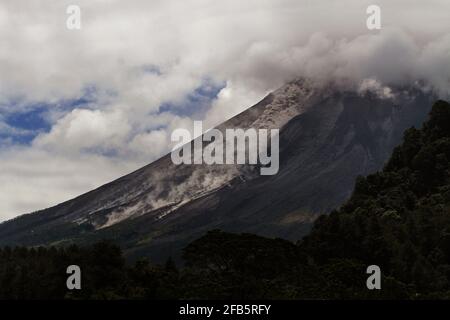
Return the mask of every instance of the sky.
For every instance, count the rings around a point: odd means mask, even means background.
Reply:
[[[256,103],[271,91],[300,76],[323,81],[333,80],[351,86],[407,85],[419,80],[444,98],[450,93],[450,2],[446,0],[419,1],[415,0],[379,1],[349,0],[223,0],[132,0],[128,1],[108,0],[1,0],[0,5],[0,221],[57,204],[97,187],[155,160],[171,150],[170,133],[177,128],[191,128],[193,120],[203,120],[205,129],[220,123]],[[366,7],[376,3],[381,9],[381,30],[368,30]],[[69,30],[66,26],[68,5],[78,5],[81,10],[81,30]]]

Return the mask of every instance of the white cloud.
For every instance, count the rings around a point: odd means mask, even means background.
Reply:
[[[12,218],[19,213],[29,212],[51,206],[99,186],[103,183],[110,181],[121,175],[129,172],[135,168],[137,163],[132,161],[124,162],[97,155],[64,156],[36,149],[22,149],[16,147],[0,154],[0,209],[1,219]]]
[[[148,133],[140,133],[135,136],[134,137],[130,144],[131,150],[137,153],[149,154],[149,151],[146,149],[152,149],[152,152],[156,155],[161,155],[166,153],[170,151],[169,147],[171,143],[167,131],[163,130],[155,130]]]
[[[56,122],[49,133],[39,135],[34,141],[34,146],[41,148],[57,151],[67,154],[78,153],[81,151],[92,148],[98,148],[99,153],[119,148],[124,144],[125,140],[131,129],[124,114],[119,110],[112,112],[107,112],[99,110],[75,109]]]
[[[236,84],[232,81],[228,81],[225,87],[218,93],[217,98],[212,104],[211,107],[205,115],[204,120],[204,130],[212,127],[238,114],[247,108],[252,105],[262,97],[261,91],[249,89],[246,88],[244,84],[240,83]]]
[[[362,81],[358,90],[361,94],[365,94],[367,92],[371,92],[377,95],[379,98],[384,99],[389,99],[394,98],[394,94],[392,92],[391,88],[384,86],[378,81],[374,79],[369,79],[369,78]]]

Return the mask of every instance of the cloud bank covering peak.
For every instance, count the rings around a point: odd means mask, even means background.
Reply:
[[[389,85],[409,85],[418,81],[444,98],[450,94],[450,3],[446,0],[416,1],[377,1],[382,13],[382,30],[371,31],[366,28],[366,9],[373,1],[349,0],[344,2],[335,0],[231,0],[227,1],[197,0],[173,1],[33,0],[5,0],[0,3],[0,176],[0,220],[53,205],[89,190],[154,160],[170,150],[170,133],[177,127],[191,128],[193,120],[204,120],[208,126],[213,126],[244,110],[287,81],[300,77],[333,82],[358,90],[372,90],[389,98]],[[80,5],[82,30],[67,30],[66,25],[66,7],[72,4]]]

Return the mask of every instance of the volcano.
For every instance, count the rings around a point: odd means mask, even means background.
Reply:
[[[103,239],[110,239],[119,244],[130,259],[146,256],[157,262],[164,261],[168,256],[179,257],[182,248],[211,229],[220,229],[231,232],[248,232],[266,236],[298,240],[308,233],[314,220],[320,215],[340,206],[351,194],[357,176],[369,174],[381,169],[389,157],[394,147],[400,143],[405,129],[420,125],[426,118],[435,97],[414,86],[381,90],[355,90],[343,89],[333,84],[320,84],[304,79],[297,79],[272,92],[256,105],[218,126],[219,131],[232,128],[279,129],[280,161],[278,174],[271,176],[261,176],[256,165],[174,165],[169,154],[140,169],[78,197],[47,209],[24,215],[0,224],[0,245],[24,245],[28,246],[47,245],[88,244]]]

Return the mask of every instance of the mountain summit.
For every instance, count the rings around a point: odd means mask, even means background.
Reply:
[[[22,216],[0,224],[0,245],[39,245],[81,243],[86,244],[105,238],[114,240],[122,246],[129,257],[148,256],[159,262],[171,255],[177,256],[183,246],[212,229],[240,232],[250,232],[272,237],[282,237],[294,240],[306,235],[316,217],[342,204],[350,196],[356,176],[369,174],[382,168],[395,146],[400,143],[403,131],[412,126],[419,126],[425,119],[434,97],[413,87],[384,90],[343,90],[331,84],[321,85],[302,79],[287,84],[265,97],[262,101],[219,126],[219,130],[230,128],[280,129],[280,170],[275,176],[260,176],[254,165],[173,165],[169,154],[136,171],[78,197],[50,208]]]

